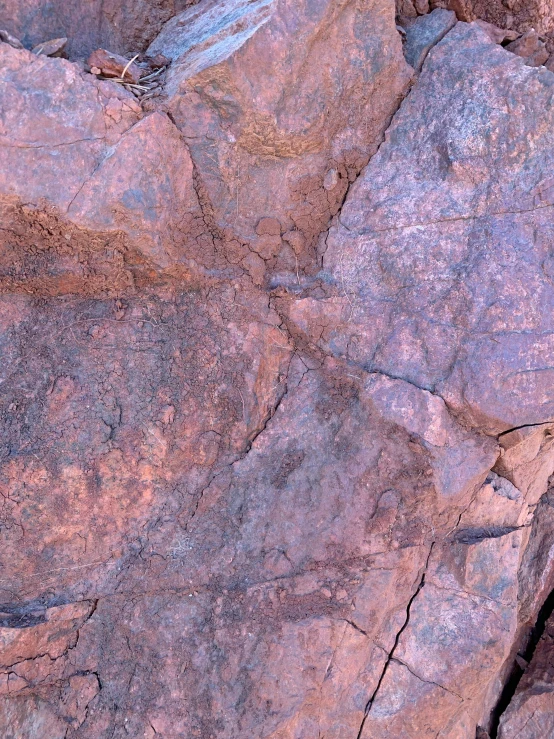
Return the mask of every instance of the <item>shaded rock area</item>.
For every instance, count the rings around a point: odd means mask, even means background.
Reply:
[[[396,8],[398,16],[406,18],[415,18],[438,8],[447,9],[455,12],[459,20],[466,22],[473,22],[479,19],[501,28],[510,29],[523,33],[533,28],[541,34],[551,34],[554,30],[554,9],[549,0],[396,0]]]
[[[506,711],[502,716],[499,737],[506,739],[513,737],[524,739],[528,737],[549,736],[554,733],[554,697],[553,693],[554,677],[554,626],[552,616],[546,624],[544,632],[537,646],[531,662],[518,685],[514,696]]]
[[[199,0],[135,0],[131,3],[124,0],[87,0],[83,2],[76,0],[4,0],[0,5],[0,27],[5,28],[30,48],[48,39],[67,37],[69,42],[67,48],[70,58],[85,57],[97,47],[106,47],[117,53],[136,52],[143,50],[158,33],[166,21],[189,6],[193,5]]]
[[[552,733],[554,561],[554,104],[550,5],[530,2],[512,4],[377,0],[202,0],[198,3],[15,3],[0,5],[0,10],[0,213],[0,735],[9,739],[194,739],[427,739],[542,739]]]

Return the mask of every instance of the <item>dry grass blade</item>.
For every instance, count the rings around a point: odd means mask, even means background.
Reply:
[[[132,63],[138,58],[139,54],[130,59],[119,77],[109,77],[104,74],[97,74],[98,79],[117,83],[122,85],[137,97],[142,100],[147,100],[153,97],[160,95],[163,84],[164,74],[167,69],[166,65],[145,76],[140,78],[140,83],[131,82],[125,78],[127,71]]]
[[[150,88],[144,86],[131,83],[125,82],[122,80],[115,80],[121,83],[122,81],[125,86],[126,87],[139,90],[148,91]]]
[[[122,73],[121,78],[123,81],[124,79],[126,74],[131,64],[138,58],[139,54],[136,54],[133,58],[129,60]]]
[[[141,82],[145,82],[150,81],[157,77],[165,71],[167,67],[164,66],[152,73],[146,76],[141,78]]]

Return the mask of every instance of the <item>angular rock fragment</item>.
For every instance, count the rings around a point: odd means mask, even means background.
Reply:
[[[450,416],[444,401],[440,398],[401,380],[393,380],[376,374],[366,384],[366,392],[383,417],[400,425],[415,437],[419,437],[429,452],[440,502],[449,510],[449,515],[453,515],[458,506],[465,507],[483,481],[483,476],[494,464],[498,455],[497,447],[493,440],[464,432]]]
[[[24,49],[23,44],[15,37],[6,30],[0,30],[0,41],[9,45],[16,49]]]
[[[396,0],[396,10],[397,14],[401,20],[405,22],[406,20],[413,19],[417,18],[418,14],[414,4],[413,0]]]
[[[360,737],[391,739],[402,736],[406,726],[410,726],[410,738],[417,739],[440,733],[450,738],[474,736],[476,727],[488,714],[485,698],[510,650],[517,624],[517,577],[522,538],[522,531],[516,532],[470,544],[452,544],[433,551],[422,587],[410,605],[409,618],[378,689],[373,699]],[[498,561],[502,561],[502,569],[495,568]]]
[[[489,36],[494,43],[502,44],[506,41],[515,41],[521,35],[515,31],[501,28],[485,21],[478,19],[476,22]]]
[[[94,611],[94,603],[86,601],[43,609],[37,624],[25,620],[25,615],[17,605],[12,606],[12,619],[3,621],[7,625],[0,628],[0,695],[13,694],[29,694],[42,683],[59,679],[68,668],[70,650],[74,648],[78,640],[78,631]],[[21,626],[16,625],[19,616]]]
[[[554,626],[552,616],[546,623],[544,633],[537,645],[532,661],[523,676],[510,703],[501,718],[498,735],[499,739],[538,739],[552,735],[554,731]]]
[[[516,486],[523,494],[528,505],[534,506],[547,491],[550,478],[554,472],[554,423],[547,423],[536,426],[527,426],[504,434],[498,439],[502,450],[495,467],[496,471]]]
[[[423,15],[429,12],[430,9],[429,0],[415,0],[415,7],[417,11],[418,15]]]
[[[5,227],[0,254],[2,284],[11,289],[45,289],[51,294],[67,288],[92,293],[97,289],[111,291],[132,288],[133,272],[147,267],[162,268],[177,267],[186,271],[230,267],[228,260],[214,248],[214,236],[206,225],[193,180],[193,166],[182,136],[165,114],[155,113],[145,118],[133,95],[116,83],[96,81],[92,76],[82,74],[76,64],[1,47],[3,92],[2,101],[4,127],[0,134],[0,159],[2,171],[11,175],[4,180],[0,201]],[[40,268],[33,254],[33,244],[38,238],[49,256]],[[32,229],[41,221],[50,225],[35,236]],[[95,274],[100,287],[95,289]]]
[[[319,234],[338,211],[350,183],[377,148],[390,119],[407,90],[412,75],[403,58],[400,38],[395,28],[393,4],[387,0],[375,0],[362,6],[350,0],[339,4],[325,0],[295,3],[294,9],[283,0],[226,0],[222,3],[206,0],[168,22],[147,53],[162,53],[174,60],[167,74],[168,107],[190,150],[218,227],[236,234],[257,252],[255,227],[262,216],[279,220],[281,233],[297,230],[306,243],[301,253],[295,253],[287,243],[281,243],[274,254],[263,257],[267,269],[295,273],[299,270],[317,271],[315,247]]]
[[[530,29],[521,37],[506,46],[507,50],[524,58],[528,66],[535,67],[543,65],[548,60],[549,56],[545,43],[540,39],[535,29]]]
[[[96,49],[89,57],[87,62],[93,74],[101,74],[105,77],[126,80],[134,84],[138,83],[143,72],[134,62],[112,52],[109,52],[104,49]]]
[[[406,29],[406,41],[404,49],[406,60],[416,71],[420,72],[429,50],[434,46],[453,28],[457,21],[455,12],[438,9],[420,18]]]
[[[485,482],[474,497],[470,505],[463,513],[458,526],[461,532],[466,532],[462,537],[468,538],[470,532],[474,532],[474,539],[478,531],[487,532],[506,532],[520,528],[530,523],[534,510],[534,504],[527,503],[521,491],[507,479],[491,472],[487,477]],[[460,531],[455,536],[460,539]]]
[[[405,726],[412,726],[410,736],[415,739],[439,732],[449,737],[472,737],[475,733],[475,728],[488,714],[485,698],[510,650],[517,625],[517,576],[523,532],[516,531],[500,537],[487,539],[471,544],[452,544],[433,551],[423,585],[411,604],[409,619],[392,657],[394,669],[386,672],[372,704],[361,737],[401,737]],[[494,564],[500,559],[504,564],[499,572]]]
[[[32,49],[32,53],[39,55],[41,54],[45,56],[54,57],[61,57],[65,56],[65,48],[67,44],[67,38],[63,37],[62,38],[52,39],[48,41],[42,42]]]

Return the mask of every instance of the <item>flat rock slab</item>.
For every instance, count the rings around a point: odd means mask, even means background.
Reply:
[[[343,295],[345,324],[341,322],[336,298],[332,308],[339,321],[335,331],[329,331],[327,345],[339,355],[347,344],[350,360],[437,392],[468,421],[494,434],[525,423],[538,424],[554,418],[554,403],[551,392],[554,350],[552,310],[554,296],[551,278],[552,211],[554,190],[549,168],[554,155],[552,108],[554,76],[544,68],[537,70],[525,66],[523,60],[498,47],[475,25],[459,24],[431,51],[419,81],[397,115],[380,151],[350,191],[337,227],[331,229],[324,265]],[[318,310],[317,301],[304,310]]]

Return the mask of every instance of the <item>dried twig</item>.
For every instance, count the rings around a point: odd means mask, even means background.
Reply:
[[[165,65],[154,72],[146,76],[141,78],[141,83],[152,80],[153,79],[163,73],[167,68]]]

